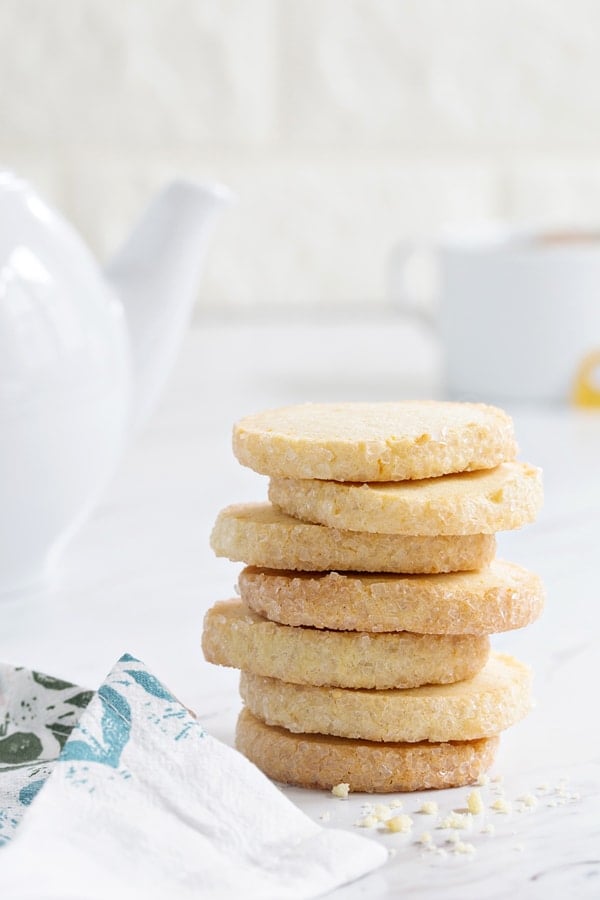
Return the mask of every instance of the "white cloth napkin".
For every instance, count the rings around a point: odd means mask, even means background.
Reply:
[[[85,710],[65,744],[52,773],[36,795],[11,841],[0,851],[0,896],[16,900],[135,900],[185,900],[189,898],[279,900],[317,897],[380,866],[387,859],[387,851],[376,842],[342,830],[322,828],[297,809],[261,772],[237,752],[207,735],[198,721],[134,657],[123,656]]]

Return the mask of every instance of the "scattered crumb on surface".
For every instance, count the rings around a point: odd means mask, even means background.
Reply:
[[[441,821],[439,827],[443,829],[454,829],[461,830],[468,829],[472,826],[472,821],[470,813],[459,813],[454,811]]]
[[[331,790],[332,795],[338,798],[343,799],[347,799],[350,791],[350,785],[347,783],[340,783],[333,786]]]
[[[360,819],[355,823],[358,827],[367,828],[374,828],[378,824],[379,820],[375,815],[371,814]]]
[[[479,790],[474,790],[467,796],[467,807],[469,812],[473,815],[480,815],[484,810],[484,804]]]
[[[454,852],[458,854],[473,854],[476,852],[475,847],[472,843],[458,841],[454,847]]]
[[[391,806],[384,804],[376,804],[373,809],[373,815],[375,815],[379,821],[385,821],[390,817],[391,813]]]
[[[427,801],[424,801],[421,805],[419,812],[425,815],[437,815],[439,808],[437,802],[431,800]]]
[[[390,818],[384,823],[390,832],[399,833],[407,833],[411,831],[413,825],[413,821],[411,817],[405,814],[401,814]]]
[[[476,844],[468,842],[464,833],[477,827],[477,833],[491,837],[497,834],[505,836],[512,835],[512,851],[520,854],[526,850],[525,844],[516,842],[522,835],[510,830],[511,818],[499,830],[490,822],[485,822],[484,816],[487,808],[501,814],[533,812],[538,806],[559,807],[580,799],[580,794],[572,792],[565,787],[567,779],[561,779],[555,783],[543,782],[516,797],[510,799],[506,796],[502,775],[497,775],[491,778],[483,774],[476,783],[482,790],[475,786],[459,798],[459,805],[447,813],[435,800],[423,800],[419,806],[414,805],[411,815],[395,811],[404,808],[406,800],[394,799],[387,803],[364,802],[360,805],[362,817],[353,824],[361,828],[377,830],[378,834],[393,833],[412,834],[415,820],[410,816],[415,813],[439,817],[431,821],[431,828],[446,831],[438,843],[433,831],[424,831],[412,838],[411,845],[423,861],[428,859],[432,865],[434,857],[449,858],[454,856],[473,857],[477,850]],[[350,792],[349,784],[341,783],[332,787],[332,794],[340,799],[347,799]],[[330,821],[331,815],[328,811],[318,817],[324,822]],[[388,848],[390,858],[397,854],[397,848]],[[492,852],[486,848],[486,853]]]

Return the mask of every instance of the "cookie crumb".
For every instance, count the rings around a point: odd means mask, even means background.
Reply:
[[[484,806],[480,791],[474,790],[467,796],[467,808],[472,815],[480,815],[484,810]]]
[[[495,827],[493,824],[489,823],[481,829],[481,833],[483,834],[490,835],[490,836],[495,834]]]
[[[424,845],[430,845],[432,842],[432,835],[428,832],[424,832],[418,837],[418,842]]]
[[[451,812],[446,818],[442,820],[439,827],[443,829],[454,829],[459,830],[470,829],[472,822],[470,813],[463,813]]]
[[[359,820],[355,823],[358,827],[367,828],[374,828],[378,824],[379,820],[375,815],[371,814],[366,816]]]
[[[475,846],[471,843],[461,841],[457,841],[454,846],[454,852],[458,854],[474,854],[476,851]]]
[[[385,823],[388,830],[394,833],[407,833],[411,831],[413,826],[413,821],[411,817],[405,814],[401,814],[388,819]]]
[[[477,779],[475,783],[479,786],[484,786],[488,785],[490,779],[487,773],[482,773]]]
[[[530,793],[526,793],[528,794],[521,795],[518,799],[525,807],[529,808],[533,808],[538,805],[538,801],[536,797]]]
[[[430,801],[424,801],[421,805],[419,812],[425,815],[437,815],[439,808],[437,802],[429,800]]]
[[[508,801],[503,798],[498,798],[490,807],[495,811],[503,814],[507,814],[511,812],[511,805]]]
[[[333,786],[331,790],[332,795],[340,799],[347,799],[350,791],[350,785],[347,783],[340,783]]]
[[[320,820],[326,822],[330,820],[331,816],[332,815],[328,812],[323,812],[319,817]]]
[[[390,803],[390,807],[394,809],[402,808],[404,803],[400,800],[396,799]]]
[[[373,809],[373,813],[379,821],[385,821],[389,818],[391,814],[391,809],[389,805],[383,804],[376,804]]]

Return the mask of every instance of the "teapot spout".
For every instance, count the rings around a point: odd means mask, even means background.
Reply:
[[[105,275],[123,304],[132,348],[134,391],[133,426],[137,426],[147,418],[156,403],[175,360],[180,343],[189,322],[197,292],[206,244],[217,210],[234,199],[227,187],[216,184],[199,184],[178,179],[165,187],[152,201],[124,245],[107,267]]]

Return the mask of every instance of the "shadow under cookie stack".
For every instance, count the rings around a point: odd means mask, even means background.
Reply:
[[[458,786],[474,782],[492,763],[501,732],[521,719],[530,709],[531,670],[511,656],[490,651],[489,635],[529,625],[543,610],[544,592],[539,577],[515,564],[495,559],[495,533],[533,522],[542,503],[541,470],[517,460],[512,420],[502,410],[482,404],[432,402],[309,404],[268,411],[243,419],[234,427],[233,450],[239,462],[270,478],[269,502],[231,506],[220,512],[210,539],[215,554],[246,564],[238,583],[240,599],[218,602],[206,613],[202,643],[207,661],[241,669],[240,691],[245,705],[237,722],[236,747],[273,779],[291,784],[329,789],[344,782],[354,791],[387,792]]]

